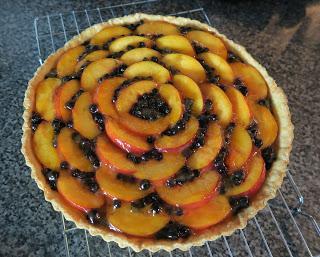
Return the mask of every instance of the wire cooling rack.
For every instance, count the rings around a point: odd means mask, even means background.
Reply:
[[[203,247],[193,247],[187,252],[176,250],[169,252],[162,251],[155,253],[144,251],[136,254],[131,248],[121,249],[114,242],[107,243],[100,238],[90,236],[87,231],[76,228],[73,223],[66,221],[62,215],[63,234],[65,243],[66,256],[102,256],[115,257],[126,256],[130,257],[135,256],[170,256],[210,257],[217,256],[248,256],[252,257],[269,256],[288,256],[292,257],[303,256],[320,257],[319,245],[320,229],[315,219],[303,210],[304,199],[290,172],[287,170],[287,176],[276,198],[269,202],[266,208],[250,221],[245,229],[236,231],[231,237],[223,237],[213,242],[207,242]],[[39,63],[42,64],[46,57],[75,35],[79,34],[82,30],[94,24],[116,17],[138,12],[153,13],[189,17],[212,25],[205,11],[197,2],[183,1],[174,1],[146,0],[148,1],[127,2],[100,8],[59,13],[35,18],[34,25]]]

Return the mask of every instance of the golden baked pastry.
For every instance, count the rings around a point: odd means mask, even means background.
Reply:
[[[184,18],[142,14],[134,14],[92,26],[65,44],[65,46],[49,56],[30,81],[25,95],[22,151],[31,170],[31,175],[55,210],[62,212],[66,219],[73,221],[80,228],[86,229],[93,235],[100,235],[104,240],[117,242],[120,247],[130,246],[136,251],[147,249],[152,251],[180,249],[184,250],[224,235],[230,235],[237,229],[244,228],[248,220],[256,215],[276,193],[282,182],[289,158],[293,137],[293,129],[286,97],[263,67],[252,58],[243,47],[228,39],[213,28],[194,20]]]

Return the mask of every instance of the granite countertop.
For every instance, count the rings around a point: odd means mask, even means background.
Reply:
[[[288,97],[293,122],[295,126],[295,139],[289,167],[298,186],[305,200],[303,210],[320,220],[318,191],[320,187],[320,88],[319,84],[320,64],[320,2],[303,0],[283,1],[234,1],[200,1],[206,11],[213,25],[228,37],[245,46],[252,55],[265,66],[271,75],[285,91]],[[30,170],[25,165],[24,159],[20,151],[21,145],[20,140],[22,133],[22,104],[27,83],[39,65],[33,23],[34,17],[78,9],[102,7],[111,4],[116,4],[121,1],[99,1],[53,0],[45,2],[38,0],[1,1],[0,16],[0,90],[1,94],[0,103],[1,108],[0,119],[1,151],[0,160],[0,205],[1,209],[0,222],[0,256],[66,256],[60,214],[53,210],[51,204],[44,201],[43,193],[39,190],[30,176]],[[309,256],[294,229],[294,224],[289,224],[291,218],[281,207],[278,197],[271,206],[292,252],[292,256]],[[264,209],[258,218],[274,256],[289,256],[276,228],[272,223],[269,211]],[[320,240],[313,230],[310,221],[298,215],[297,220],[313,255],[320,255]],[[75,230],[69,233],[71,256],[86,256],[86,245],[83,231]],[[162,1],[147,5],[148,12],[165,12],[169,13],[188,8],[189,2],[185,1],[172,2]],[[267,256],[267,252],[251,222],[245,231],[253,256]],[[238,256],[248,256],[240,234],[238,232],[228,239],[234,254]],[[101,239],[89,237],[89,243],[93,256],[109,256],[106,245]],[[209,244],[214,256],[228,256],[223,240]],[[297,202],[295,194],[285,182],[282,190],[290,206],[294,206]],[[209,256],[205,247],[192,249],[193,256]],[[128,256],[128,250],[113,250],[115,246],[111,244],[112,256]],[[174,251],[173,256],[188,256],[189,253]],[[163,252],[153,256],[170,256]],[[145,252],[136,256],[148,256]]]

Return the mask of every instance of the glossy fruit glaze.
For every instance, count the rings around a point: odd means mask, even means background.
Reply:
[[[32,140],[34,153],[43,167],[43,172],[52,190],[57,190],[68,204],[82,211],[89,223],[136,237],[150,237],[158,239],[182,240],[220,223],[248,206],[263,184],[274,157],[274,144],[278,134],[278,126],[270,108],[267,84],[257,70],[229,51],[223,41],[212,33],[189,27],[181,27],[165,22],[144,20],[135,24],[107,27],[93,36],[91,40],[66,51],[46,78],[37,85],[33,115],[30,124],[34,132]]]

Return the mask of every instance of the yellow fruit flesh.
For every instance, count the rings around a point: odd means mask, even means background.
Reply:
[[[220,177],[216,171],[207,171],[199,177],[192,181],[184,184],[182,186],[168,187],[165,185],[161,186],[156,189],[161,198],[170,204],[175,205],[179,205],[181,206],[195,203],[203,200],[211,194],[213,194],[217,187],[220,180]]]
[[[88,188],[87,188],[77,179],[73,177],[66,171],[60,171],[58,180],[57,181],[57,186],[58,192],[62,194],[66,199],[75,205],[81,208],[89,209],[93,209],[101,207],[104,203],[104,197],[98,193],[94,193],[90,192]]]
[[[96,136],[100,134],[100,131],[89,110],[89,109],[92,104],[91,95],[89,92],[85,92],[78,98],[72,111],[73,123],[74,123],[73,127],[83,136],[87,138],[92,139],[96,137]]]
[[[36,110],[45,120],[50,121],[54,119],[56,114],[55,110],[54,99],[55,90],[60,86],[61,82],[61,80],[56,78],[50,78],[43,80],[38,86],[37,84],[36,94],[35,98],[36,98],[35,106]]]
[[[188,166],[193,169],[200,169],[204,168],[212,162],[215,158],[219,152],[222,146],[223,142],[223,136],[221,128],[217,123],[213,123],[211,124],[210,124],[206,135],[205,142],[204,146],[196,150],[191,156],[188,160],[187,163]]]
[[[125,182],[117,179],[117,173],[111,170],[107,167],[103,166],[96,171],[96,179],[102,191],[106,193],[109,197],[118,199],[126,201],[131,201],[139,199],[144,197],[151,192],[148,190],[139,190],[139,183],[135,183]]]
[[[198,208],[192,210],[182,216],[177,218],[178,221],[192,228],[197,229],[201,229],[209,227],[214,225],[224,220],[228,215],[231,211],[231,207],[229,203],[228,198],[222,195],[215,197],[205,205]]]
[[[49,122],[47,122],[43,121],[38,127],[34,134],[32,142],[33,142],[33,145],[35,154],[41,163],[43,165],[48,168],[55,170],[59,169],[61,160],[60,159],[57,152],[56,148],[53,147],[54,133],[54,132],[53,128]]]
[[[93,170],[93,168],[90,162],[85,156],[77,144],[73,141],[72,136],[72,135],[75,131],[71,129],[67,128],[63,128],[60,132],[57,139],[58,149],[59,152],[65,159],[70,165],[72,167],[79,169],[79,170],[88,172]]]
[[[153,214],[149,212],[147,208],[141,209],[136,209],[131,207],[130,203],[124,203],[120,208],[114,209],[110,206],[107,210],[107,217],[106,217],[109,222],[111,226],[121,231],[130,235],[139,236],[143,237],[144,236],[148,236],[154,234],[162,228],[168,223],[170,219],[167,215],[163,213],[157,214]]]

